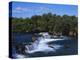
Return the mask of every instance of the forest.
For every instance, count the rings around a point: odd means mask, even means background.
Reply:
[[[50,13],[46,13],[46,14],[39,15],[35,15],[29,18],[30,17],[22,18],[18,18],[14,17],[10,18],[12,25],[11,23],[12,31],[13,32],[44,32],[45,31],[51,33],[57,33],[55,34],[62,33],[64,35],[66,35],[77,36],[78,32],[78,17],[75,16],[63,15],[62,16]]]

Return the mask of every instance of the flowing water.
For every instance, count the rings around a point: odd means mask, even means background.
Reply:
[[[46,36],[45,38],[41,36],[40,37],[36,37],[38,38],[33,42],[32,43],[32,38],[33,34],[21,33],[13,33],[12,37],[14,38],[12,40],[14,41],[13,45],[12,54],[13,58],[18,58],[33,57],[39,57],[48,56],[52,56],[67,55],[73,55],[77,54],[77,48],[78,50],[77,45],[78,42],[76,38],[64,36],[63,38],[58,38],[54,39],[56,38],[50,38],[48,35],[48,39]],[[16,49],[16,45],[18,45],[19,48]]]

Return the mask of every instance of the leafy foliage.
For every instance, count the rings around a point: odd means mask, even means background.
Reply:
[[[24,18],[26,19],[20,18],[12,18],[12,32],[34,32],[39,31],[37,32],[43,31],[47,31],[52,33],[56,32],[57,33],[61,33],[65,35],[69,35],[71,31],[73,36],[75,32],[76,36],[78,32],[77,30],[78,30],[77,24],[78,24],[77,20],[79,19],[75,16],[71,16],[65,15],[62,16],[54,14],[48,13],[49,14],[44,14],[40,16],[41,15],[37,15],[30,17],[32,18]]]

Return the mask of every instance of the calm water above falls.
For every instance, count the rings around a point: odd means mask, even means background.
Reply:
[[[58,40],[50,41],[48,38],[47,41],[41,37],[38,37],[38,41],[37,39],[33,44],[32,40],[32,36],[33,34],[19,33],[16,34],[15,32],[12,37],[14,38],[11,40],[15,41],[15,44],[18,43],[16,44],[21,43],[25,43],[25,45],[20,48],[26,47],[25,48],[24,52],[26,53],[18,52],[17,53],[17,48],[16,50],[15,45],[13,45],[14,49],[13,47],[12,54],[13,58],[18,58],[31,57],[37,57],[50,56],[54,56],[58,55],[56,56],[61,55],[73,55],[77,54],[77,48],[78,50],[77,46],[78,44],[77,39],[71,37],[67,37],[63,40]],[[29,48],[28,44],[29,44],[32,43]]]

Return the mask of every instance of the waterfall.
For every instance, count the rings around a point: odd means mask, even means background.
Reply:
[[[47,52],[53,51],[54,52],[55,52],[57,48],[58,49],[62,46],[58,45],[50,45],[50,46],[46,43],[55,41],[60,40],[65,40],[63,39],[58,39],[60,38],[56,39],[51,39],[49,35],[48,36],[48,33],[46,37],[44,33],[44,37],[42,36],[43,37],[38,37],[38,39],[30,45],[26,45],[27,50],[24,51],[28,53],[40,52],[38,51]]]

